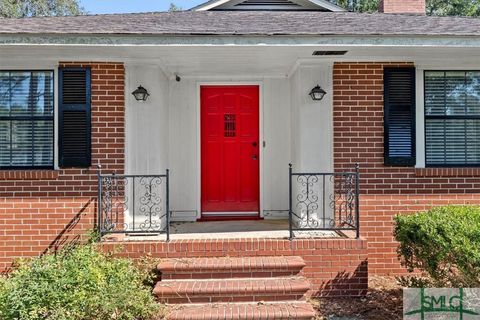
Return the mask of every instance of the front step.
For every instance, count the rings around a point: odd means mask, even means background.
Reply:
[[[194,305],[180,305],[174,308],[168,317],[168,320],[251,320],[289,320],[293,319],[302,320],[312,320],[315,316],[315,311],[309,303],[303,302],[283,302],[279,303],[253,304],[252,303],[218,304]]]
[[[204,320],[286,320],[294,319],[309,320],[315,317],[315,311],[305,300],[305,294],[310,290],[310,284],[301,274],[306,264],[301,257],[293,256],[274,256],[272,257],[216,257],[200,258],[166,259],[160,262],[157,267],[162,280],[157,283],[153,291],[160,302],[167,303],[172,311],[167,319]]]
[[[160,301],[164,303],[201,303],[224,302],[250,302],[271,301],[294,300],[300,300],[310,288],[309,282],[305,279],[301,277],[292,277],[288,278],[261,278],[239,279],[222,279],[200,280],[168,280],[158,282],[153,291]]]
[[[288,257],[278,256],[280,257],[224,257],[202,258],[170,259],[164,260],[158,264],[157,268],[161,273],[162,279],[208,279],[231,278],[278,277],[284,277],[297,274],[305,267],[305,263],[301,257],[292,256]]]

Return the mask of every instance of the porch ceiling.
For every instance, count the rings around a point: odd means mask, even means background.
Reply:
[[[244,46],[99,46],[71,46],[16,45],[12,46],[0,46],[0,68],[20,68],[28,62],[28,66],[37,64],[40,68],[47,63],[55,64],[59,61],[123,61],[135,64],[158,64],[169,77],[177,73],[183,77],[211,76],[260,77],[278,77],[289,76],[297,63],[313,64],[323,61],[424,61],[445,60],[455,56],[457,62],[466,63],[475,63],[479,53],[479,48],[429,47],[354,46],[272,46],[268,45]],[[348,50],[346,56],[320,57],[313,57],[312,53],[316,50]]]

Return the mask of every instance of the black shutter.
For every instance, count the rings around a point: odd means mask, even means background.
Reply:
[[[89,68],[59,68],[59,75],[59,163],[60,167],[89,167],[91,163],[91,77]]]
[[[385,68],[384,73],[384,162],[386,165],[411,166],[415,166],[415,68],[406,68]]]

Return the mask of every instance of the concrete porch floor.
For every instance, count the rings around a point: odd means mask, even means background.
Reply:
[[[227,221],[191,222],[173,222],[170,228],[171,232],[170,237],[171,240],[201,239],[229,239],[252,238],[275,239],[289,239],[289,229],[288,220],[269,220],[249,220]],[[295,238],[350,238],[349,234],[340,234],[334,231],[295,231]],[[123,240],[131,241],[148,240],[165,240],[165,235],[152,235],[148,236],[142,235],[127,235]]]

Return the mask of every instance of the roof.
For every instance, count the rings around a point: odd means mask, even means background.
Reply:
[[[13,19],[0,19],[0,34],[23,34],[42,35],[46,34],[119,35],[242,35],[342,35],[378,35],[393,36],[397,35],[418,36],[480,36],[480,19],[455,17],[440,17],[398,14],[367,14],[344,12],[332,12],[252,11],[248,12],[244,11],[186,11],[176,12],[72,16],[68,17],[44,17]]]
[[[326,0],[209,0],[189,10],[198,11],[227,10],[302,10],[338,11],[346,11],[341,7],[336,5]]]

